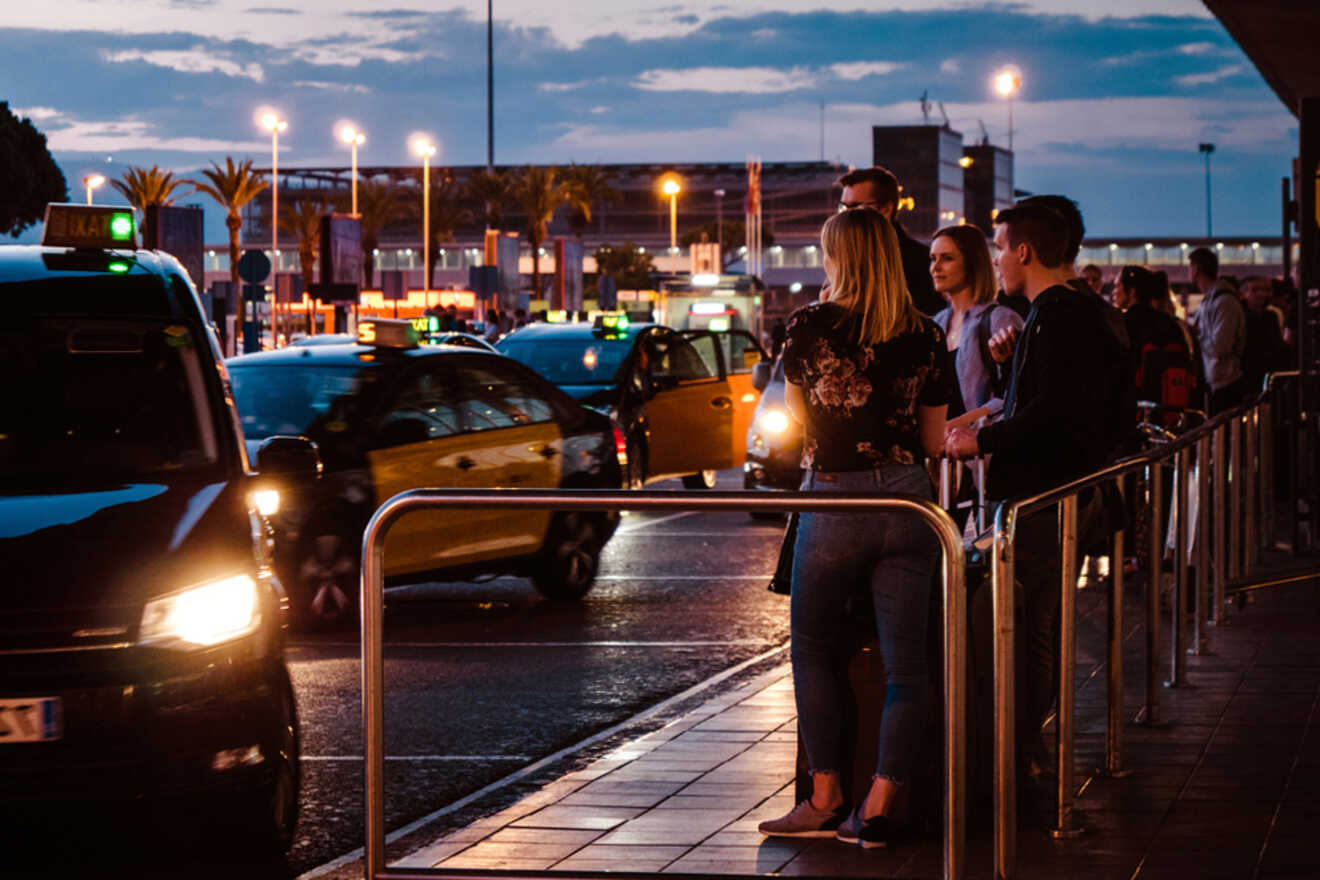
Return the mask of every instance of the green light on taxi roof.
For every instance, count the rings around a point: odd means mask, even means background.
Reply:
[[[117,241],[131,241],[133,233],[133,223],[131,214],[125,213],[115,213],[110,220],[110,229],[111,237]]]
[[[117,261],[108,264],[109,271],[114,273],[121,274],[129,272],[129,263]]]

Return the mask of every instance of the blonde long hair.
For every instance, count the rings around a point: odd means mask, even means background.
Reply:
[[[872,346],[920,328],[921,315],[914,305],[905,280],[897,235],[892,224],[880,213],[867,209],[853,209],[833,215],[824,224],[821,235],[822,248],[836,265],[830,299],[858,317],[858,343]]]

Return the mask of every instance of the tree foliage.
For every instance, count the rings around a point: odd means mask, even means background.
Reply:
[[[285,203],[281,212],[280,225],[281,230],[293,235],[298,243],[300,267],[305,290],[309,290],[314,281],[314,272],[316,256],[319,244],[322,217],[329,209],[317,199],[295,199],[290,203]]]
[[[564,173],[567,201],[570,209],[569,224],[580,239],[592,220],[595,208],[618,202],[622,196],[612,185],[613,175],[601,166],[587,165],[571,165]]]
[[[372,178],[361,181],[358,192],[358,204],[364,267],[364,280],[368,287],[374,287],[375,252],[379,245],[379,237],[387,226],[404,215],[406,211],[399,186],[389,179]]]
[[[482,206],[485,216],[487,226],[492,229],[503,229],[505,211],[511,199],[511,177],[508,172],[494,171],[490,173],[480,170],[472,174],[467,184],[467,195],[470,200]]]
[[[455,232],[471,219],[473,214],[463,188],[457,184],[454,173],[449,168],[437,168],[430,171],[429,217],[430,244],[428,259],[429,264],[426,268],[426,288],[430,288],[433,284],[435,266],[438,259],[439,244],[456,241]],[[422,208],[419,203],[415,215],[420,218]]]
[[[146,207],[152,205],[169,206],[175,201],[174,191],[189,184],[187,180],[175,177],[174,173],[164,170],[153,164],[152,168],[131,167],[126,170],[121,179],[110,181],[111,186],[121,193],[137,211],[145,213]]]
[[[212,162],[212,169],[202,169],[203,181],[191,180],[183,181],[193,186],[195,192],[207,194],[226,211],[226,225],[229,232],[229,243],[231,280],[237,286],[240,281],[238,265],[240,254],[241,209],[268,185],[264,177],[253,170],[253,162],[250,158],[236,164],[232,157],[226,157],[224,169],[218,163]]]
[[[568,188],[560,177],[559,169],[553,166],[529,166],[522,167],[513,177],[511,188],[512,198],[527,218],[528,239],[533,261],[533,298],[541,298],[539,250],[547,235],[547,229],[556,210],[568,200]]]
[[[626,241],[620,246],[602,245],[594,254],[597,266],[598,277],[611,276],[619,289],[632,290],[650,289],[653,283],[652,278],[655,271],[652,255],[643,251],[631,241]]]
[[[20,119],[13,114],[6,102],[0,100],[0,231],[14,237],[44,217],[45,205],[50,202],[68,201],[67,181],[48,150],[45,135],[38,131],[26,117]]]

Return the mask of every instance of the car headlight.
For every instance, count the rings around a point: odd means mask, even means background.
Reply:
[[[778,434],[783,432],[788,429],[790,422],[787,413],[779,409],[768,409],[760,416],[759,421],[761,427],[770,434]]]
[[[179,647],[201,647],[215,645],[251,633],[258,627],[261,617],[259,607],[256,582],[251,576],[244,574],[208,583],[148,601],[144,608],[138,641],[140,645]]]

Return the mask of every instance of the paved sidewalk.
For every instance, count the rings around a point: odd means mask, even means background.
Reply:
[[[1212,653],[1187,658],[1188,687],[1160,692],[1165,727],[1125,726],[1127,779],[1110,779],[1094,775],[1102,756],[1105,710],[1104,590],[1083,588],[1078,594],[1077,810],[1089,833],[1073,841],[1054,841],[1039,829],[1019,830],[1019,876],[1157,880],[1161,878],[1320,878],[1320,850],[1313,841],[1320,810],[1320,587],[1315,579],[1255,594],[1251,603],[1210,634]],[[869,852],[831,840],[765,840],[755,830],[758,822],[792,808],[796,736],[791,677],[782,666],[549,784],[512,806],[451,833],[392,865],[464,869],[632,871],[701,874],[779,874],[789,876],[938,877],[940,872],[940,843],[932,839]],[[1125,716],[1131,720],[1142,704],[1143,646],[1140,589],[1133,584],[1126,599]],[[968,840],[969,878],[990,876],[991,842],[984,822],[974,823]]]

